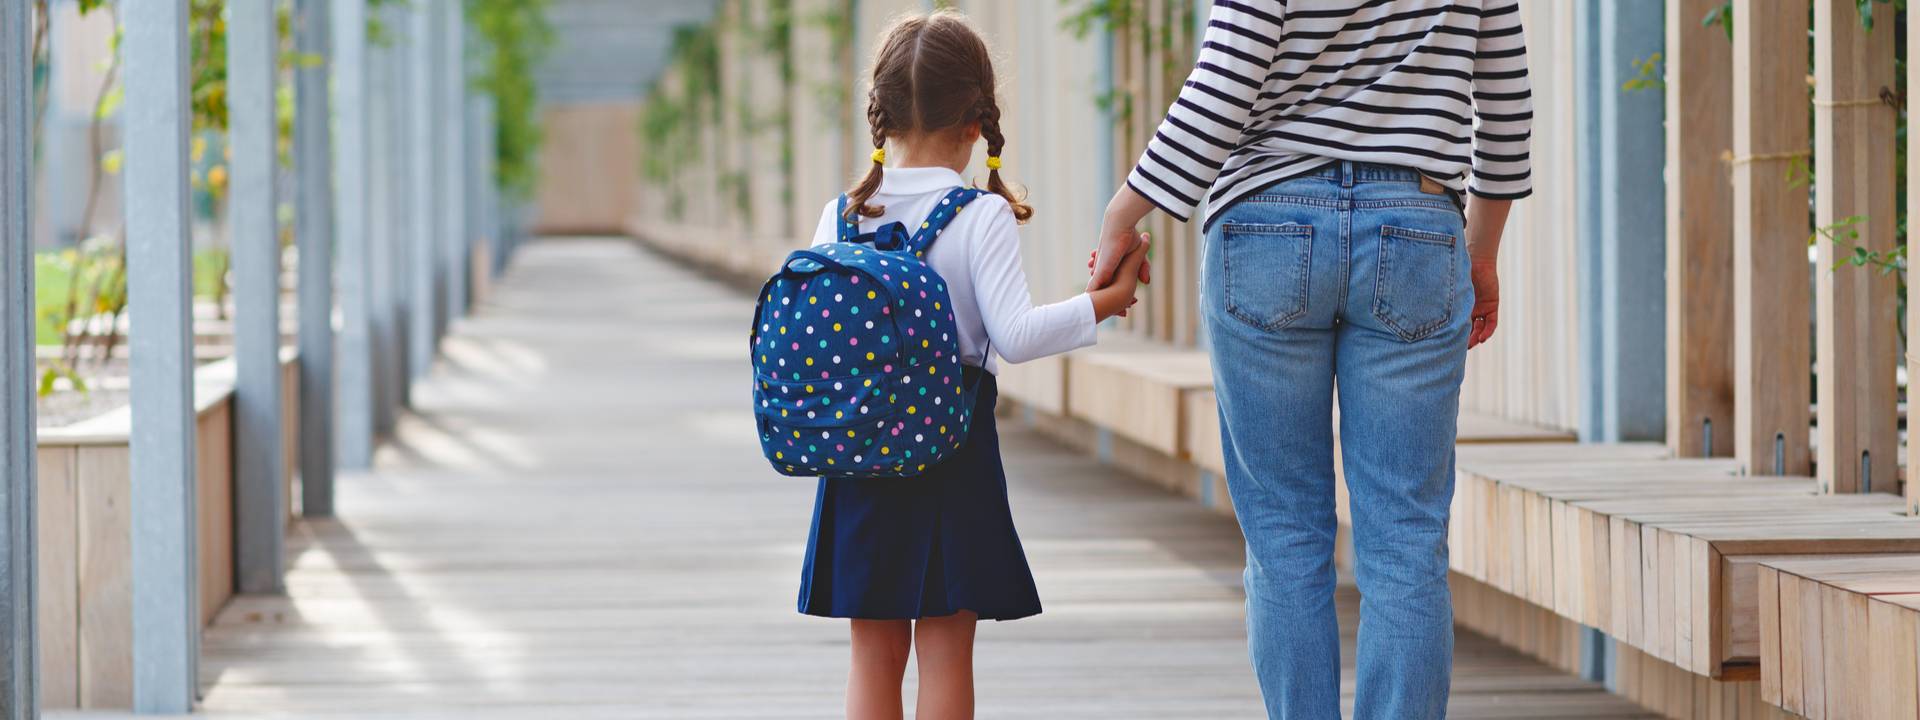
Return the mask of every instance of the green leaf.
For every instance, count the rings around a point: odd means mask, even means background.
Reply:
[[[42,373],[38,387],[37,393],[39,397],[48,397],[54,392],[58,374],[56,370],[52,368],[48,368]]]

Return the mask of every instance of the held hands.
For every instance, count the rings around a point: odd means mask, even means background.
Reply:
[[[1122,254],[1114,264],[1113,281],[1089,291],[1094,307],[1097,321],[1118,315],[1125,315],[1128,308],[1136,302],[1135,293],[1140,284],[1146,282],[1150,275],[1147,260],[1151,239],[1147,234],[1141,233],[1133,236],[1134,244]],[[1099,258],[1097,250],[1095,257],[1090,259],[1089,266],[1093,268]]]
[[[1109,210],[1108,217],[1104,220],[1098,245],[1089,264],[1091,272],[1086,290],[1090,292],[1112,283],[1123,260],[1131,252],[1145,245],[1146,234],[1134,231],[1140,218],[1134,217],[1130,220],[1115,217],[1116,212],[1126,215],[1130,214],[1123,211]],[[1143,262],[1137,276],[1140,283],[1150,284],[1150,265]],[[1121,196],[1132,196],[1131,190],[1123,187]],[[1114,203],[1121,202],[1118,196]]]

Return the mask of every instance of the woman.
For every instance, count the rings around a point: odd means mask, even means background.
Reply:
[[[1091,288],[1107,284],[1119,259],[1137,240],[1132,230],[1155,206],[1185,222],[1203,199],[1210,208],[1201,283],[1202,311],[1211,342],[1229,490],[1247,545],[1248,628],[1253,665],[1272,718],[1339,718],[1341,686],[1333,559],[1335,531],[1332,407],[1337,382],[1345,477],[1349,486],[1361,605],[1355,715],[1360,718],[1439,718],[1445,715],[1453,644],[1446,541],[1459,391],[1467,349],[1489,339],[1498,324],[1497,249],[1511,201],[1529,194],[1530,95],[1517,0],[1216,0],[1194,70],[1134,169],[1108,205]]]

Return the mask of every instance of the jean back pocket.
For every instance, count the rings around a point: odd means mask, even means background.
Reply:
[[[1224,223],[1221,228],[1223,259],[1222,274],[1225,305],[1229,314],[1258,328],[1272,330],[1287,327],[1306,314],[1308,306],[1313,226],[1303,224],[1256,224]]]
[[[1410,342],[1423,339],[1443,327],[1452,319],[1458,282],[1457,262],[1458,242],[1453,234],[1383,224],[1381,230],[1377,282],[1373,311],[1376,318],[1404,340]]]

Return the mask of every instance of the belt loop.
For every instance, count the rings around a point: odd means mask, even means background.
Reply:
[[[1355,165],[1352,161],[1346,160],[1340,161],[1341,171],[1341,182],[1343,188],[1351,188],[1354,184],[1356,169]]]

